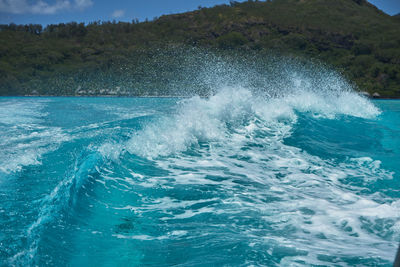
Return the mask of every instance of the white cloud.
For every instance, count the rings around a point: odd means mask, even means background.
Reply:
[[[77,9],[82,10],[93,5],[92,0],[75,0],[72,2],[69,0],[56,0],[55,2],[49,3],[48,0],[37,0],[33,3],[30,3],[26,0],[0,0],[0,13],[23,14],[29,13],[34,14],[54,14],[63,11],[73,9]]]
[[[121,9],[120,10],[116,10],[110,15],[114,18],[120,18],[124,16],[125,12],[125,11]]]
[[[39,0],[39,1],[35,3],[30,7],[31,11],[30,13],[37,14],[54,14],[58,12],[58,11],[62,11],[70,8],[70,2],[68,1],[58,1],[52,5],[45,2],[41,0]]]
[[[0,12],[3,13],[11,13],[16,14],[25,13],[26,7],[26,0],[0,0]]]
[[[75,6],[80,9],[84,9],[93,5],[93,4],[92,0],[75,0],[74,3],[75,1]]]

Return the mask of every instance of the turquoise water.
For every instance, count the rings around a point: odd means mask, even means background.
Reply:
[[[0,265],[11,266],[44,265],[57,266],[251,266],[300,266],[304,265],[367,266],[388,266],[392,264],[400,237],[400,101],[385,100],[369,101],[349,91],[330,93],[302,92],[273,97],[262,96],[243,88],[224,88],[210,98],[0,98]]]

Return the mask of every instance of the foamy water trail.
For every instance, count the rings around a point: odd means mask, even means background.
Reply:
[[[97,153],[92,153],[85,157],[78,157],[78,158],[72,171],[57,184],[50,194],[41,199],[39,203],[38,214],[36,220],[29,225],[25,232],[27,243],[27,247],[13,256],[8,260],[8,264],[17,265],[21,264],[26,265],[37,265],[38,263],[36,257],[38,247],[44,228],[55,220],[61,215],[63,211],[73,208],[76,204],[77,195],[87,181],[87,177],[96,172],[96,166],[101,166],[101,158]]]

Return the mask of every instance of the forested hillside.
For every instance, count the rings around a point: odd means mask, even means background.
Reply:
[[[65,24],[51,25],[44,28],[40,25],[0,25],[0,95],[26,95],[32,94],[51,95],[102,94],[145,95],[164,94],[162,85],[168,82],[168,77],[174,76],[174,67],[179,65],[181,59],[174,59],[181,48],[187,52],[192,46],[224,54],[258,54],[264,56],[274,54],[290,57],[298,57],[326,63],[341,72],[362,91],[377,92],[384,97],[400,97],[400,16],[389,16],[364,0],[275,0],[273,1],[251,1],[198,9],[194,11],[181,14],[162,16],[151,21],[141,22],[94,22],[87,25],[73,22]]]

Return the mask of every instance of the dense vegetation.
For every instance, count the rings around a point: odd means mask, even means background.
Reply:
[[[123,22],[94,22],[87,25],[74,23],[51,25],[44,28],[40,25],[0,25],[0,95],[18,95],[33,94],[56,95],[95,94],[122,94],[141,95],[168,94],[161,87],[169,82],[169,77],[175,76],[183,58],[176,59],[177,51],[184,47],[186,52],[191,47],[201,47],[207,50],[231,54],[257,53],[261,55],[270,54],[279,54],[291,57],[308,58],[327,63],[343,73],[350,80],[354,82],[360,91],[377,92],[384,97],[400,97],[400,16],[389,16],[364,0],[275,0],[266,2],[254,1],[204,8],[181,14],[163,16],[152,21],[127,23]]]

